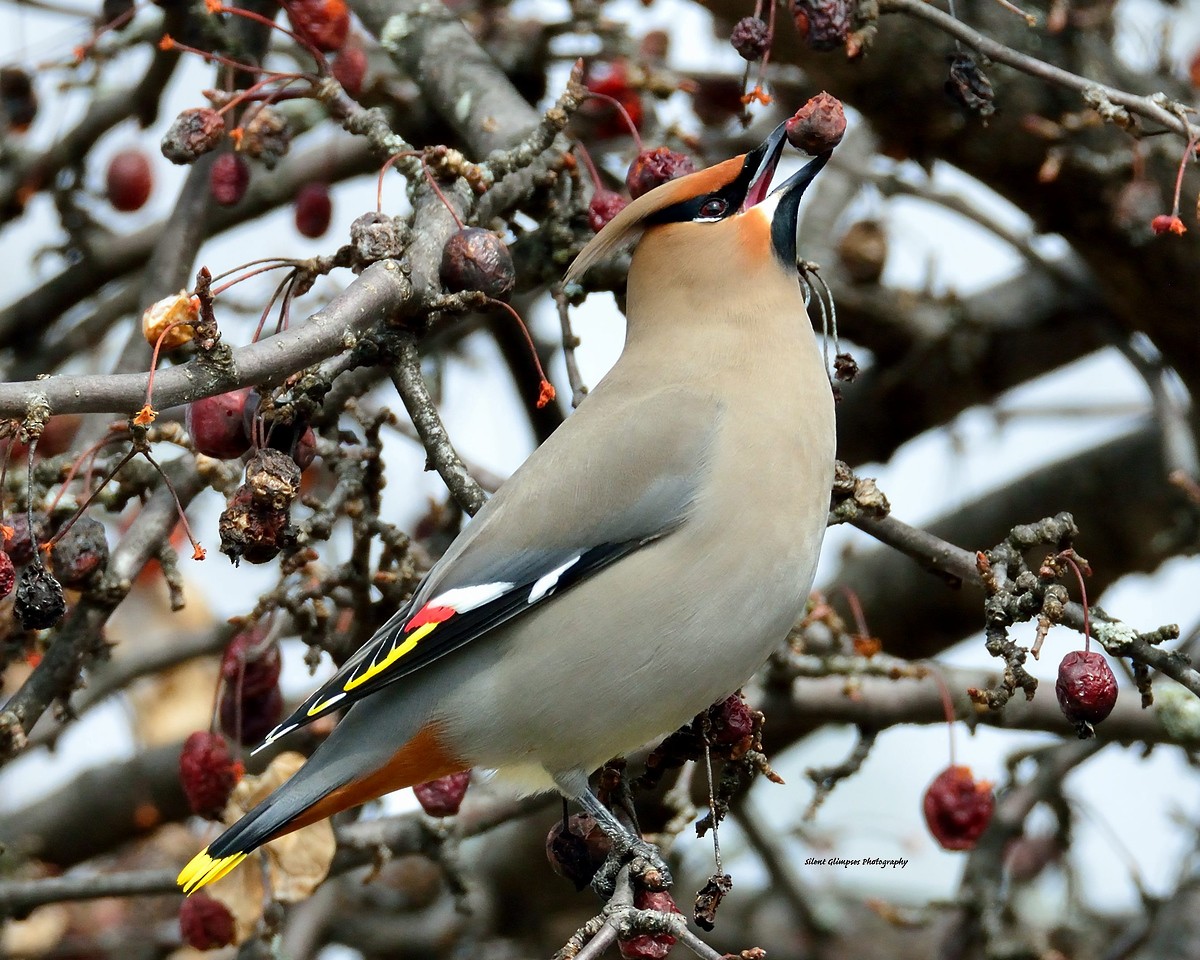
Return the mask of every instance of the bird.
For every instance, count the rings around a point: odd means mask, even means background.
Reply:
[[[400,610],[264,740],[263,747],[320,717],[346,709],[338,724],[296,773],[190,860],[177,882],[189,894],[224,876],[263,843],[387,793],[469,769],[492,770],[499,781],[522,795],[555,789],[593,815],[619,852],[656,852],[621,823],[589,790],[589,775],[610,759],[662,738],[741,687],[782,643],[808,601],[826,523],[835,458],[834,400],[820,345],[807,314],[797,266],[797,217],[802,195],[830,156],[822,153],[770,191],[787,140],[783,123],[755,150],[658,186],[626,206],[583,248],[566,273],[565,282],[576,282],[597,262],[632,245],[627,284],[625,345],[619,359],[571,415],[482,506]]]

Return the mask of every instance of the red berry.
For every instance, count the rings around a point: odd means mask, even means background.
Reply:
[[[451,236],[444,247],[440,268],[440,278],[447,290],[453,292],[478,290],[495,299],[507,300],[515,284],[515,269],[508,247],[493,233],[478,227],[467,227],[459,230]]]
[[[116,210],[123,212],[131,212],[140,209],[149,198],[153,184],[153,173],[150,160],[141,149],[130,148],[117,153],[110,161],[106,175],[107,194],[109,201]]]
[[[324,53],[334,52],[340,49],[346,41],[350,24],[349,10],[343,0],[285,0],[284,6],[294,31],[318,50]]]
[[[667,956],[677,941],[673,935],[664,934],[638,934],[627,939],[618,941],[621,956],[627,960],[658,960]],[[640,889],[635,894],[634,904],[636,908],[646,910],[655,910],[666,913],[675,914],[680,913],[671,896],[665,891],[648,891]]]
[[[8,596],[14,588],[16,581],[16,573],[12,560],[7,552],[0,551],[0,600]]]
[[[184,899],[181,904],[179,918],[181,934],[185,943],[196,950],[208,950],[230,945],[234,942],[235,930],[234,919],[227,907],[201,890]]]
[[[219,707],[219,724],[222,731],[245,746],[256,746],[277,725],[282,716],[284,703],[280,689],[276,684],[264,693],[238,698],[235,686],[226,686]]]
[[[1181,235],[1186,232],[1186,228],[1179,216],[1162,214],[1154,217],[1151,223],[1151,229],[1157,235],[1161,235],[1169,232]]]
[[[244,413],[251,387],[200,399],[188,404],[185,415],[186,428],[198,453],[219,459],[234,459],[245,453],[251,446],[250,439],[245,428]]]
[[[1105,658],[1099,653],[1074,651],[1067,654],[1060,663],[1055,688],[1060,707],[1065,716],[1074,723],[1097,723],[1108,717],[1115,705],[1118,693],[1115,677]]]
[[[281,652],[277,642],[266,642],[266,631],[262,625],[258,624],[236,635],[226,649],[222,659],[221,672],[227,687],[240,692],[243,700],[265,695],[278,684],[282,666]]]
[[[60,581],[70,587],[82,587],[107,567],[109,552],[104,525],[92,517],[79,517],[66,531],[51,550],[51,561],[55,574]]]
[[[611,841],[598,826],[594,818],[587,814],[578,813],[568,817],[565,823],[562,819],[557,820],[546,837],[546,855],[555,873],[572,882],[579,892],[589,885],[611,851]]]
[[[626,185],[633,199],[637,199],[651,190],[669,181],[695,172],[695,167],[691,158],[664,147],[644,151],[638,154],[629,169],[626,179]]]
[[[39,511],[32,511],[33,526],[31,535],[29,523],[29,514],[24,510],[6,517],[4,523],[12,529],[12,535],[4,543],[3,547],[15,566],[19,566],[29,563],[34,558],[38,545],[47,541],[53,532],[49,516]]]
[[[455,815],[459,809],[468,787],[470,779],[470,770],[448,775],[438,779],[417,785],[413,788],[416,797],[426,814],[435,817],[446,817]]]
[[[931,834],[945,850],[971,850],[990,822],[994,809],[994,797],[989,783],[975,780],[969,768],[964,766],[951,766],[942,771],[933,781],[925,792],[923,804],[924,815]]]
[[[316,455],[316,439],[314,431],[309,425],[295,440],[289,454],[302,472],[310,466]]]
[[[232,758],[224,737],[204,730],[190,734],[182,749],[179,762],[180,781],[192,812],[208,819],[219,820],[232,791],[242,775],[242,766]]]
[[[614,191],[601,188],[595,191],[589,204],[588,211],[588,222],[594,232],[598,232],[622,210],[628,205],[629,201]]]
[[[798,32],[812,49],[820,51],[832,50],[844,44],[850,31],[851,21],[857,5],[850,0],[793,0],[793,14]]]
[[[637,131],[643,126],[644,114],[641,97],[631,86],[627,65],[624,60],[617,60],[610,63],[595,62],[589,66],[585,84],[588,90],[611,97],[618,101],[629,118],[628,122],[611,102],[594,98],[584,101],[579,112],[594,125],[592,137],[598,140],[608,139],[630,134],[629,121]]]
[[[295,223],[297,229],[303,236],[314,239],[321,237],[329,228],[332,215],[332,202],[328,186],[320,182],[311,182],[301,188],[295,200]]]
[[[232,206],[240,202],[248,187],[250,179],[250,167],[241,154],[233,152],[227,152],[218,155],[210,169],[210,194],[215,202],[223,206]]]
[[[731,44],[741,57],[747,61],[754,62],[760,60],[769,47],[770,41],[767,24],[759,18],[754,16],[748,16],[739,20],[732,30],[730,40]]]
[[[344,46],[337,54],[332,63],[331,68],[333,76],[351,98],[357,99],[361,93],[368,66],[367,54],[358,42],[352,41]]]
[[[719,744],[736,744],[753,734],[754,724],[754,716],[747,703],[735,693],[709,710],[710,735],[713,742]]]
[[[806,102],[786,124],[786,132],[789,142],[799,149],[814,156],[830,151],[840,143],[846,130],[846,120],[841,101],[823,91]]]

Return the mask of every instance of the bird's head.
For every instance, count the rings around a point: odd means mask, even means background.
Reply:
[[[787,271],[794,273],[796,258],[796,233],[799,203],[806,189],[831,156],[829,152],[817,156],[772,192],[769,187],[787,141],[784,123],[779,125],[761,146],[752,151],[659,186],[626,206],[586,245],[567,271],[565,281],[579,280],[588,269],[621,248],[657,234],[690,243],[707,239],[703,232],[720,223],[726,226],[719,232],[729,237],[729,233],[757,249],[767,240],[772,254]]]

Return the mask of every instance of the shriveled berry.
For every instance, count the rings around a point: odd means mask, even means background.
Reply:
[[[596,820],[588,814],[578,813],[567,818],[565,822],[561,819],[557,820],[546,837],[546,854],[554,872],[573,883],[577,891],[581,891],[590,884],[596,873],[604,863],[611,850],[611,841],[598,826]]]
[[[180,781],[191,810],[197,815],[213,820],[220,820],[232,790],[242,776],[242,765],[232,757],[224,737],[207,731],[197,731],[188,736],[181,751],[179,763]]]
[[[350,24],[349,11],[344,0],[284,0],[283,5],[294,31],[318,50],[327,53],[339,50],[346,41]]]
[[[1181,235],[1186,232],[1186,227],[1177,215],[1156,215],[1151,222],[1151,229],[1154,234],[1159,235],[1170,233]]]
[[[14,615],[25,630],[41,630],[54,626],[64,615],[66,608],[65,598],[61,584],[40,564],[31,564],[21,571],[15,597],[13,609]]]
[[[851,29],[853,13],[857,5],[853,0],[793,0],[793,16],[798,32],[812,50],[827,51],[843,45]]]
[[[249,157],[260,160],[268,169],[272,169],[287,153],[290,146],[291,132],[286,117],[277,110],[265,106],[256,110],[244,126],[241,144],[242,151]]]
[[[254,503],[273,511],[286,511],[294,501],[299,491],[301,472],[294,460],[288,455],[268,447],[259,451],[246,463],[245,486],[249,489]]]
[[[767,24],[759,18],[754,16],[747,16],[738,21],[731,32],[730,41],[732,46],[743,59],[752,62],[760,60],[768,48],[770,43]]]
[[[198,950],[209,950],[231,945],[235,938],[235,925],[233,917],[227,906],[200,890],[181,901],[179,919],[182,938],[187,945]]]
[[[0,110],[10,129],[18,133],[24,132],[32,123],[38,113],[38,100],[31,75],[23,68],[12,66],[0,68]]]
[[[104,525],[93,517],[82,516],[75,521],[55,544],[51,551],[51,561],[56,576],[64,584],[70,587],[82,587],[106,569],[109,556],[109,550]]]
[[[1075,724],[1095,724],[1107,718],[1114,708],[1118,694],[1115,677],[1104,656],[1096,652],[1073,651],[1065,655],[1059,666],[1055,689],[1062,713]]]
[[[303,236],[314,239],[321,237],[329,228],[332,216],[332,201],[328,186],[320,182],[311,182],[303,186],[297,194],[294,207],[295,222],[298,232]]]
[[[694,162],[687,155],[675,152],[665,146],[641,151],[631,164],[626,177],[626,185],[632,198],[637,199],[656,187],[672,180],[695,172]]]
[[[588,221],[593,231],[597,233],[623,209],[628,205],[629,201],[614,191],[601,188],[595,191],[588,206]]]
[[[807,101],[786,124],[786,135],[791,144],[801,150],[814,156],[830,151],[840,143],[846,130],[846,121],[842,103],[836,98],[823,91]]]
[[[945,86],[946,93],[963,107],[985,118],[995,112],[993,89],[989,79],[978,66],[973,57],[966,53],[960,52],[951,56],[949,71]]]
[[[507,300],[515,284],[515,268],[508,248],[495,234],[478,227],[468,227],[459,230],[448,239],[444,248],[440,266],[440,278],[447,290],[454,292],[478,290],[495,299]]]
[[[117,211],[130,212],[140,209],[147,201],[151,193],[153,185],[153,172],[150,160],[141,149],[131,148],[119,152],[110,160],[106,175],[106,186],[108,200]]]
[[[611,102],[595,98],[585,100],[578,112],[591,126],[590,135],[592,139],[603,140],[630,134],[629,123],[638,131],[642,128],[644,117],[644,110],[639,93],[633,88],[627,63],[622,58],[608,63],[596,62],[589,65],[585,79],[585,85],[589,91],[611,97],[619,103],[629,117],[628,121]]]
[[[245,453],[252,446],[245,426],[244,413],[251,387],[230,392],[200,399],[188,404],[185,415],[186,428],[197,451],[205,455],[219,459],[234,459]]]
[[[367,54],[357,41],[350,41],[343,46],[332,61],[331,70],[333,76],[351,98],[357,99],[361,95],[368,65]]]
[[[4,550],[16,566],[24,565],[33,560],[39,544],[46,542],[52,534],[52,527],[50,519],[46,514],[39,511],[32,511],[33,526],[31,535],[27,511],[20,511],[4,519],[4,524],[12,529],[12,535],[4,542]]]
[[[251,175],[249,165],[240,153],[226,152],[218,156],[210,169],[210,194],[216,203],[223,206],[233,206],[240,202],[248,187]]]
[[[451,774],[413,787],[414,793],[424,812],[430,816],[441,818],[455,815],[460,808],[470,781],[470,770]]]
[[[7,597],[12,591],[16,582],[16,573],[14,565],[8,553],[0,551],[0,599]]]
[[[227,686],[222,696],[218,712],[220,727],[227,735],[238,740],[244,746],[255,746],[278,724],[283,712],[283,698],[279,686],[274,686],[264,693],[249,697],[238,697],[235,691]]]
[[[931,834],[945,850],[971,850],[990,822],[994,809],[994,796],[989,782],[976,780],[967,766],[950,766],[941,772],[926,790],[923,801],[924,816]]]
[[[718,744],[737,744],[754,733],[754,715],[749,706],[740,695],[734,694],[717,704],[709,710],[709,734],[712,741]]]
[[[628,938],[618,940],[620,955],[627,960],[658,960],[667,956],[678,940],[673,935],[664,933],[656,934],[641,933]],[[649,891],[640,889],[635,893],[634,906],[639,909],[652,910],[670,914],[680,913],[670,894],[665,891]]]
[[[854,284],[877,284],[886,264],[888,252],[888,237],[882,225],[878,220],[869,219],[853,222],[839,241],[836,250],[840,264]]]
[[[178,294],[166,297],[146,308],[142,318],[143,335],[148,343],[153,346],[162,338],[162,349],[172,350],[192,340],[195,336],[194,324],[200,317],[200,300],[182,289]]]
[[[269,562],[280,552],[289,521],[288,510],[273,510],[256,503],[252,491],[244,485],[237,489],[218,519],[218,527],[221,552],[227,555],[236,566],[244,558],[248,563],[258,564]]]
[[[277,642],[266,642],[266,630],[258,624],[236,635],[226,649],[222,658],[221,669],[223,679],[226,685],[236,691],[244,698],[251,698],[265,694],[278,684],[282,666],[281,651]]]
[[[225,122],[223,116],[210,108],[189,108],[181,112],[164,135],[160,145],[164,157],[176,164],[186,165],[216,148],[220,143],[225,133]]]

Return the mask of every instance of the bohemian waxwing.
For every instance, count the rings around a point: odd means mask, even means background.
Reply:
[[[604,762],[674,730],[745,683],[782,641],[806,604],[826,523],[835,452],[834,405],[822,354],[807,316],[796,264],[797,211],[804,190],[829,157],[819,155],[768,196],[769,185],[786,142],[782,124],[759,149],[655,188],[626,207],[584,249],[566,274],[569,281],[626,243],[636,242],[628,277],[626,344],[618,362],[567,420],[482,508],[427,576],[410,602],[267,738],[268,744],[323,715],[351,707],[299,772],[194,857],[178,878],[188,893],[215,881],[265,842],[383,794],[471,768],[490,769],[524,793],[556,788],[594,815],[619,851],[645,850],[589,792],[588,775]]]

